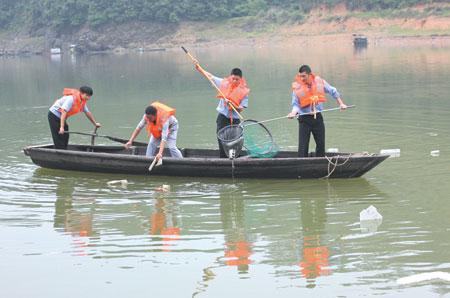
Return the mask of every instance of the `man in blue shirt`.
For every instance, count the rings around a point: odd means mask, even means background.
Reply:
[[[342,100],[338,91],[324,80],[318,76],[314,75],[308,65],[302,65],[292,84],[292,110],[287,116],[292,119],[297,116],[299,123],[299,136],[298,157],[308,157],[309,151],[309,143],[311,132],[316,143],[315,157],[321,157],[325,156],[325,128],[322,115],[323,104],[326,100],[325,92],[330,94],[337,102],[342,110],[346,109],[347,107]]]
[[[48,119],[55,149],[67,149],[70,134],[66,133],[69,129],[66,119],[83,111],[87,117],[95,127],[101,127],[100,123],[96,122],[92,114],[87,107],[87,101],[93,96],[93,91],[91,87],[83,86],[78,89],[65,88],[63,92],[63,96],[54,102],[54,103],[50,108],[48,114]]]
[[[231,103],[236,109],[240,113],[243,109],[248,107],[248,95],[250,90],[247,86],[246,81],[243,77],[241,69],[237,68],[232,69],[230,76],[223,78],[217,77],[205,71],[204,72],[200,71],[198,62],[196,60],[194,63],[199,71],[209,79],[213,81],[216,86],[220,89],[225,98],[219,94],[218,96],[220,100],[216,109],[218,113],[218,116],[216,121],[217,127],[216,132],[223,128],[232,124],[239,124],[240,120],[239,116],[230,106]],[[227,156],[220,140],[218,138],[219,150],[219,154],[220,158],[226,158]]]

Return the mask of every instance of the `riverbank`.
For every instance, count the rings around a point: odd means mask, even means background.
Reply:
[[[312,10],[307,16],[303,16],[297,21],[284,22],[284,11],[269,11],[262,15],[238,18],[217,22],[184,22],[177,24],[168,24],[141,22],[136,22],[92,28],[86,26],[70,34],[57,34],[49,29],[38,36],[31,36],[21,31],[0,33],[0,56],[44,54],[49,53],[50,48],[61,48],[63,52],[74,46],[78,52],[88,53],[93,52],[124,52],[136,50],[147,51],[162,49],[178,48],[180,44],[205,47],[234,44],[250,46],[281,43],[286,44],[325,42],[329,43],[351,41],[353,33],[363,34],[368,37],[370,43],[402,45],[429,44],[450,45],[450,4],[442,3],[430,5],[423,5],[405,9],[370,12],[349,11],[343,5],[331,9],[324,7]]]

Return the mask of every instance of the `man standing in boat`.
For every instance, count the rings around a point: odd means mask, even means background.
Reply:
[[[198,61],[194,60],[194,63],[198,71],[214,83],[221,91],[217,96],[220,100],[216,109],[218,113],[218,116],[216,121],[217,127],[216,132],[218,133],[220,129],[233,124],[240,124],[240,119],[238,113],[240,113],[243,109],[248,107],[248,95],[250,90],[247,86],[245,78],[243,77],[242,70],[238,68],[233,68],[229,76],[225,78],[219,78],[203,70],[199,65]],[[227,156],[220,140],[218,139],[220,158],[226,158]]]
[[[292,84],[292,111],[287,115],[291,119],[297,116],[299,124],[299,136],[298,157],[308,157],[310,135],[312,132],[316,145],[315,157],[321,157],[325,156],[325,128],[322,115],[323,104],[326,100],[325,92],[329,94],[337,101],[342,111],[348,106],[343,102],[337,90],[323,79],[311,72],[311,68],[307,65],[302,65]]]
[[[48,114],[48,119],[55,149],[67,149],[69,138],[68,132],[69,128],[66,122],[66,119],[78,113],[83,112],[95,127],[101,127],[100,123],[96,122],[92,114],[89,110],[86,104],[93,94],[93,89],[87,86],[83,86],[78,89],[65,88],[63,91],[63,97],[59,98],[50,108]]]
[[[156,101],[145,109],[145,113],[143,117],[132,134],[129,140],[125,145],[126,148],[129,148],[142,129],[145,127],[150,136],[150,138],[146,153],[146,157],[154,156],[158,162],[162,157],[166,144],[169,149],[171,157],[179,158],[183,158],[182,154],[176,146],[176,142],[178,130],[178,122],[175,116],[175,109]],[[160,146],[158,153],[155,155],[158,146]]]

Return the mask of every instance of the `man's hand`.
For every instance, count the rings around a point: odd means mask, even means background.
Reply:
[[[60,135],[63,135],[65,131],[64,132],[64,127],[60,127],[59,132]]]
[[[286,116],[290,119],[292,119],[297,116],[297,112],[295,111],[293,111],[291,112]]]
[[[101,124],[97,122],[95,123],[95,127],[100,128],[101,126]]]
[[[347,109],[347,105],[343,103],[340,104],[340,109],[342,110],[346,110]]]
[[[132,141],[128,141],[125,145],[124,143],[124,147],[127,149],[129,149],[132,145]]]
[[[157,152],[159,153],[155,156],[155,158],[157,161],[161,160],[163,156],[161,152]]]

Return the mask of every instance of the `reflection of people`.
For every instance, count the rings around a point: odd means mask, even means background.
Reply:
[[[306,278],[308,282],[308,287],[315,287],[315,278],[324,275],[330,274],[330,270],[328,269],[329,251],[327,246],[321,244],[321,235],[325,233],[326,213],[326,199],[301,199],[301,218],[303,230],[303,241],[302,260],[300,263],[301,272],[302,276]]]
[[[154,208],[153,212],[151,216],[151,231],[150,231],[152,235],[161,235],[163,243],[163,251],[169,251],[170,242],[174,241],[179,240],[180,236],[181,230],[178,226],[176,217],[173,211],[174,211],[168,203],[166,199],[161,198],[157,198],[155,202]]]
[[[146,153],[146,156],[155,156],[158,145],[160,148],[156,156],[157,160],[161,159],[166,145],[169,149],[171,157],[179,158],[183,157],[180,151],[176,146],[177,135],[178,131],[178,122],[175,116],[175,109],[172,108],[159,102],[154,102],[145,109],[145,114],[132,134],[129,141],[125,144],[125,148],[129,148],[142,129],[146,127],[150,137]]]
[[[55,204],[54,227],[56,229],[61,229],[65,232],[71,233],[74,236],[79,236],[84,237],[93,235],[93,226],[92,228],[93,217],[91,213],[76,211],[73,206],[72,194],[74,190],[73,184],[66,180],[57,184],[56,194],[57,198]]]
[[[236,266],[239,272],[243,273],[247,272],[251,263],[250,257],[252,253],[252,243],[248,241],[244,225],[245,218],[244,215],[244,203],[241,199],[227,198],[223,198],[220,202],[221,217],[225,236],[225,243],[226,247],[225,252],[225,264],[228,266]]]
[[[248,107],[248,95],[250,91],[244,78],[241,69],[237,68],[232,69],[230,75],[225,78],[219,78],[207,72],[201,72],[197,61],[195,61],[196,68],[204,75],[214,82],[214,83],[220,90],[222,94],[218,94],[217,97],[221,99],[216,109],[218,113],[218,116],[216,121],[217,127],[217,132],[221,129],[232,124],[239,124],[240,122],[239,115],[232,109],[231,104],[240,113],[243,109]],[[220,140],[218,140],[220,158],[225,158],[227,157]],[[222,93],[227,98],[223,99]],[[230,101],[227,104],[226,100]]]
[[[86,104],[93,94],[93,91],[91,87],[84,86],[77,89],[64,88],[63,93],[63,97],[59,98],[50,108],[48,114],[48,119],[55,149],[67,149],[70,135],[64,132],[69,130],[66,119],[78,113],[83,112],[95,127],[101,127],[100,123],[96,122],[92,114],[89,110]]]
[[[299,116],[299,134],[298,157],[308,157],[310,134],[312,133],[316,143],[316,156],[321,157],[325,156],[325,128],[321,112],[323,109],[323,104],[326,100],[325,92],[329,94],[337,101],[341,109],[346,109],[347,107],[342,100],[337,90],[323,79],[312,73],[309,65],[302,65],[292,84],[292,110],[288,115],[289,118],[293,118],[298,114],[308,114]]]

